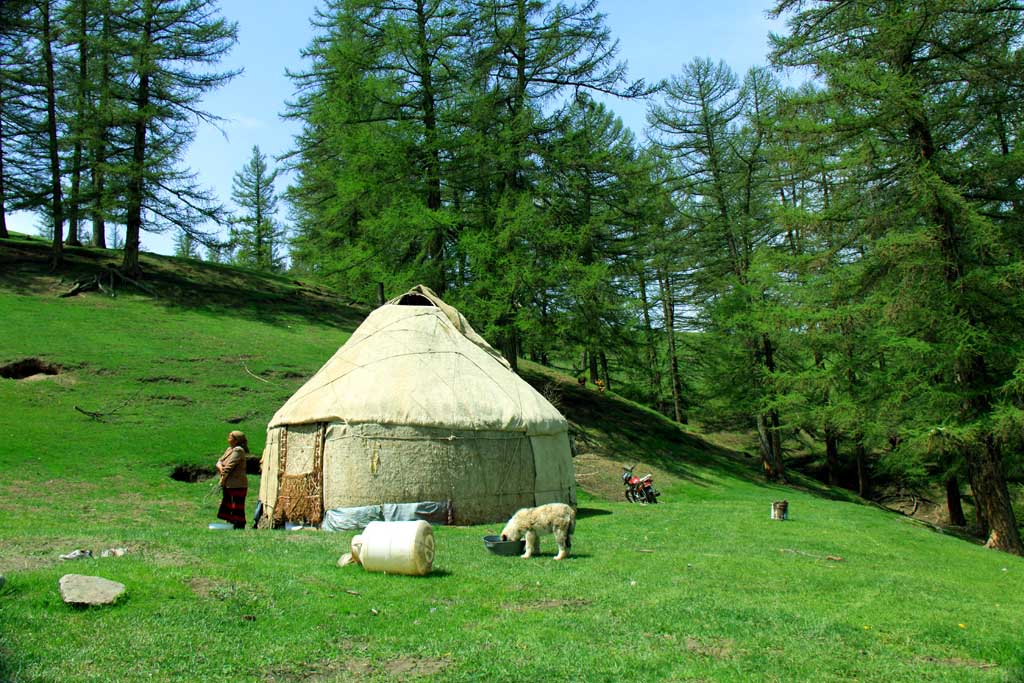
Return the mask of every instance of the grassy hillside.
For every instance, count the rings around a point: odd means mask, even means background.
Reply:
[[[59,374],[0,380],[0,570],[0,681],[283,681],[1024,681],[1024,561],[931,530],[914,522],[805,482],[799,487],[766,486],[758,479],[755,461],[710,444],[642,408],[527,364],[524,376],[558,403],[574,425],[581,503],[572,559],[555,563],[550,538],[541,543],[545,557],[530,561],[489,555],[480,539],[501,526],[437,527],[435,572],[424,578],[385,576],[334,564],[353,534],[208,531],[219,501],[209,482],[186,483],[169,476],[179,465],[212,466],[230,429],[243,429],[258,453],[269,416],[344,342],[365,313],[328,293],[285,278],[161,257],[144,258],[146,292],[121,290],[114,299],[98,291],[60,299],[75,281],[117,261],[116,254],[72,249],[70,275],[48,275],[42,244],[22,240],[0,244],[0,365],[35,358]],[[56,584],[66,572],[97,575],[126,584],[128,595],[113,607],[78,610],[62,604]],[[619,464],[638,462],[657,477],[663,503],[645,508],[620,502]],[[100,549],[128,547],[127,556],[63,562],[57,557],[76,548]],[[790,501],[791,521],[769,521],[770,501]]]

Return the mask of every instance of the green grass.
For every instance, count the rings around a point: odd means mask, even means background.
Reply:
[[[555,388],[584,445],[614,463],[641,460],[657,470],[663,503],[641,508],[583,492],[572,559],[553,563],[550,537],[542,543],[545,557],[531,561],[488,555],[480,538],[501,526],[436,527],[437,555],[432,575],[420,578],[372,574],[357,566],[336,567],[353,534],[208,531],[218,501],[208,482],[187,484],[168,477],[175,464],[213,465],[231,428],[246,430],[254,453],[262,449],[265,424],[279,405],[344,342],[359,319],[350,308],[294,281],[167,259],[149,259],[153,274],[145,282],[161,295],[56,297],[69,287],[41,271],[36,246],[19,241],[16,248],[0,246],[0,364],[32,356],[63,365],[67,372],[42,381],[0,380],[0,567],[8,582],[0,591],[0,681],[904,681],[1024,681],[1024,563],[805,482],[797,489],[760,484],[753,461],[702,441],[634,404],[562,381]],[[74,609],[62,604],[56,584],[65,572],[97,575],[126,584],[128,595],[112,608]],[[79,547],[97,551],[122,545],[131,549],[127,557],[60,562],[58,555]],[[620,495],[615,471],[597,472],[591,491]],[[791,521],[770,522],[768,505],[781,497],[790,500]],[[92,252],[72,252],[72,266],[83,272],[103,261]],[[529,365],[525,375],[538,386],[558,380]],[[107,414],[101,422],[74,409]]]

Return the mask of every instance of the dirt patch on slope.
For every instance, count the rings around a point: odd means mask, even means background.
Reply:
[[[62,366],[36,358],[26,358],[4,365],[0,367],[0,378],[19,380],[36,380],[60,374],[63,370]]]
[[[591,452],[578,454],[573,460],[576,474],[577,486],[598,498],[611,501],[624,501],[625,486],[622,481],[623,467],[637,464],[633,472],[641,476],[651,472],[657,489],[676,481],[676,478],[665,471],[642,462],[637,463],[631,462],[627,463]]]

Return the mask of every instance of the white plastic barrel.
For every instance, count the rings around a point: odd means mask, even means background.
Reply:
[[[424,520],[387,522],[383,521],[370,522],[362,533],[352,539],[352,553],[367,571],[381,572],[411,575],[426,575],[431,571],[434,554],[434,540],[431,525]]]

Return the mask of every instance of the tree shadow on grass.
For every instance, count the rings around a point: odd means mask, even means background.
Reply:
[[[770,489],[796,488],[825,498],[850,501],[851,495],[828,487],[792,471],[789,484],[776,484],[765,481],[759,458],[715,444],[693,433],[657,412],[608,392],[603,393],[533,364],[522,364],[519,373],[537,390],[553,400],[570,422],[575,437],[585,449],[625,466],[641,463],[696,486],[709,487],[720,485],[719,478],[726,477]],[[604,488],[608,490],[615,487],[608,482]],[[614,483],[621,490],[621,480]],[[622,493],[616,493],[614,498],[619,499]],[[612,476],[606,471],[605,478]]]
[[[673,475],[699,483],[702,476],[697,469],[709,467],[745,481],[762,481],[759,472],[740,454],[715,445],[685,430],[660,414],[610,393],[603,393],[529,367],[520,369],[521,376],[545,396],[554,393],[560,409],[578,429],[577,436],[585,442],[591,440],[604,456],[628,465],[640,462],[657,467]]]
[[[113,250],[67,247],[64,251],[64,264],[57,273],[50,270],[50,245],[41,239],[16,238],[0,240],[0,287],[14,291],[40,294],[69,292],[75,282],[97,277],[107,290],[119,295],[127,291],[152,298],[153,305],[193,310],[219,316],[234,316],[281,325],[296,319],[350,330],[362,322],[371,308],[344,299],[335,292],[278,274],[245,269],[191,259],[178,258],[145,253],[141,257],[142,275],[129,282],[110,275],[110,270],[120,266],[120,252]],[[107,296],[103,291],[92,291],[88,296]]]

